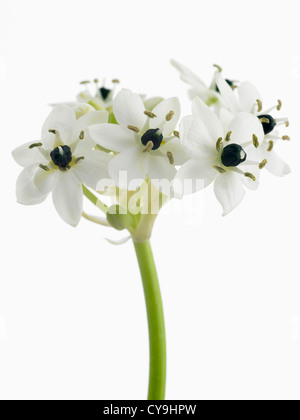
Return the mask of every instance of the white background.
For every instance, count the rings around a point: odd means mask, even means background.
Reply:
[[[299,17],[296,0],[208,1],[154,0],[150,1],[2,0],[0,4],[1,197],[0,370],[0,399],[144,399],[147,393],[148,355],[147,327],[142,288],[132,243],[115,248],[105,241],[105,237],[121,238],[122,234],[109,231],[83,220],[76,230],[59,220],[49,197],[46,203],[33,207],[20,206],[15,200],[15,182],[20,169],[10,156],[11,149],[23,143],[39,139],[41,126],[49,111],[48,103],[72,100],[79,90],[78,81],[94,77],[119,78],[123,86],[147,95],[180,96],[184,115],[190,112],[185,86],[169,63],[169,58],[176,58],[198,73],[205,81],[210,82],[213,62],[223,65],[225,77],[252,81],[262,93],[266,108],[282,98],[284,105],[281,115],[289,117],[291,142],[280,145],[281,156],[290,163],[294,173],[280,180],[265,172],[259,192],[248,192],[243,203],[226,218],[221,218],[221,209],[209,187],[202,195],[204,214],[199,207],[199,223],[189,226],[185,218],[161,215],[154,230],[152,242],[161,284],[166,318],[168,361],[167,399],[299,399],[300,393],[299,174],[299,108],[300,76]]]

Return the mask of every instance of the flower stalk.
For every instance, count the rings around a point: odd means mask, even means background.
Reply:
[[[166,343],[164,317],[162,301],[157,273],[152,252],[151,246],[149,241],[141,242],[134,242],[135,250],[140,270],[143,286],[147,312],[149,336],[149,350],[150,354],[149,373],[148,400],[164,400],[165,396],[166,372]]]

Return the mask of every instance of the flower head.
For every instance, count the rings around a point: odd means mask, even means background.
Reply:
[[[61,218],[72,226],[77,226],[82,213],[82,184],[95,188],[98,181],[103,177],[108,177],[107,168],[108,163],[111,158],[108,154],[93,149],[94,144],[88,136],[87,127],[91,124],[107,122],[108,116],[107,111],[91,111],[76,120],[76,115],[73,109],[66,105],[57,105],[53,109],[43,125],[41,140],[34,142],[27,143],[15,149],[12,154],[17,163],[24,167],[18,178],[16,191],[18,202],[28,205],[42,203],[52,191],[53,203]]]
[[[259,144],[263,141],[264,135],[262,127],[258,119],[249,113],[238,113],[231,121],[228,126],[224,126],[214,111],[210,108],[199,98],[194,98],[192,105],[193,116],[184,117],[180,126],[180,136],[184,147],[190,158],[179,170],[175,179],[175,191],[182,191],[182,185],[185,180],[203,180],[194,187],[193,192],[207,186],[215,180],[214,187],[216,196],[223,207],[225,216],[240,203],[245,194],[244,185],[253,190],[258,187],[260,172],[260,165],[258,151]]]
[[[89,127],[89,133],[94,142],[105,148],[116,153],[109,165],[109,174],[116,184],[120,187],[120,173],[126,172],[128,183],[135,181],[134,189],[144,181],[147,176],[152,180],[173,179],[176,173],[174,165],[179,164],[186,160],[186,156],[178,138],[173,133],[180,116],[180,104],[177,98],[164,99],[151,111],[146,109],[140,96],[126,89],[122,89],[117,95],[113,102],[113,111],[119,125],[111,124],[99,124]],[[128,188],[127,181],[123,188]]]

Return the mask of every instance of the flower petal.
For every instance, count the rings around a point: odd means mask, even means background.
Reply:
[[[169,135],[173,132],[180,117],[180,103],[177,97],[165,99],[158,104],[152,111],[157,117],[150,119],[149,124],[150,129],[154,129],[158,128],[161,130],[164,137]],[[167,121],[166,117],[170,112],[174,113],[170,120]]]
[[[97,184],[100,179],[109,178],[108,169],[108,165],[112,157],[108,154],[100,151],[95,150],[86,155],[84,160],[79,161],[72,169],[73,172],[80,181],[84,184],[93,189],[96,189]]]
[[[144,126],[147,120],[147,116],[144,114],[145,108],[144,104],[140,96],[127,89],[122,89],[116,96],[113,102],[113,108],[115,116],[119,124],[126,128],[130,125],[138,127],[141,131]]]
[[[229,125],[229,129],[232,133],[230,143],[234,143],[242,145],[244,143],[248,143],[248,142],[252,143],[254,134],[258,138],[259,144],[262,144],[264,137],[264,133],[262,125],[257,117],[249,113],[240,112],[235,117]]]
[[[133,132],[126,128],[119,126],[115,124],[103,123],[105,124],[98,124],[90,126],[87,130],[90,136],[93,141],[106,149],[118,152],[121,152],[129,148],[133,147],[136,143],[136,136]]]
[[[193,116],[200,119],[205,125],[212,139],[216,142],[219,138],[224,136],[224,130],[221,122],[214,111],[210,108],[197,96],[192,103],[192,110]]]
[[[20,166],[25,167],[30,166],[35,163],[46,163],[46,161],[39,151],[38,147],[35,147],[31,149],[30,150],[29,146],[36,142],[32,141],[20,146],[13,150],[12,155],[15,160]]]
[[[262,98],[259,92],[253,84],[249,82],[242,82],[238,89],[238,93],[240,101],[241,109],[242,111],[252,113],[257,111],[258,107],[257,100]]]
[[[193,159],[185,163],[178,171],[175,178],[174,183],[174,189],[176,196],[180,197],[184,194],[191,194],[195,192],[199,191],[208,186],[216,177],[218,173],[208,162],[207,160],[202,158],[197,160]]]
[[[81,131],[85,131],[90,125],[99,124],[108,122],[108,117],[109,115],[107,111],[91,111],[84,115],[78,119],[76,121],[72,135],[72,139],[75,140],[80,136]]]
[[[73,175],[71,170],[66,172],[58,171],[58,177],[57,182],[52,193],[53,203],[58,213],[63,220],[70,225],[75,227],[79,222],[81,217],[83,204],[83,200],[82,185],[78,179]]]
[[[109,165],[108,170],[110,176],[115,182],[117,186],[127,190],[129,182],[136,181],[136,186],[143,182],[147,174],[147,154],[142,152],[142,148],[140,149],[134,146],[121,152],[117,156],[113,157]],[[121,178],[124,174],[121,174],[121,172],[125,172],[128,180]],[[141,180],[139,182],[135,180]]]
[[[57,180],[58,173],[58,169],[53,169],[49,171],[46,171],[40,168],[38,168],[35,175],[34,179],[34,183],[36,187],[40,192],[42,194],[48,195],[53,189]]]
[[[34,179],[38,166],[34,164],[22,170],[17,180],[16,191],[17,201],[22,204],[27,205],[33,205],[41,203],[46,199],[47,195],[41,194],[36,187],[34,183]]]
[[[48,149],[52,148],[55,140],[55,136],[53,133],[49,133],[49,129],[58,131],[60,136],[63,143],[66,144],[70,141],[75,124],[76,118],[74,110],[69,106],[65,104],[60,104],[55,106],[45,121],[42,128],[42,135],[41,135],[43,146],[44,148]]]
[[[272,174],[279,177],[282,177],[291,173],[291,169],[289,165],[280,158],[273,150],[270,152],[267,151],[268,146],[268,142],[264,142],[261,148],[259,149],[261,160],[267,159],[268,162],[265,168],[266,169]]]
[[[223,208],[223,217],[229,213],[236,207],[240,204],[244,197],[245,193],[242,182],[241,175],[238,174],[231,171],[229,171],[224,174],[220,174],[215,181],[214,186],[214,190],[216,197],[222,206]]]
[[[188,154],[191,158],[202,157],[208,156],[213,157],[217,154],[216,149],[216,141],[213,141],[204,123],[199,119],[192,116],[187,116],[182,119],[180,126],[180,136],[183,146]]]
[[[241,111],[237,98],[233,90],[225,80],[221,74],[222,73],[218,73],[216,76],[216,83],[225,103],[230,110],[232,112],[236,114],[240,111]]]
[[[170,181],[172,181],[174,178],[176,174],[176,170],[174,166],[170,164],[169,160],[164,156],[159,156],[151,155],[151,151],[149,155],[148,153],[148,167],[147,174],[152,181],[155,180],[161,180],[166,179]]]
[[[185,66],[173,59],[171,59],[171,64],[179,71],[181,76],[181,80],[191,85],[191,86],[199,88],[205,91],[208,89],[205,83],[194,73]]]
[[[151,111],[161,102],[162,102],[164,98],[160,97],[149,97],[151,98],[143,99],[142,97],[144,105],[146,110]]]

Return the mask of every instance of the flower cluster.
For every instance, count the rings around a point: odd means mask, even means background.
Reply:
[[[144,197],[152,186],[158,194],[159,201],[164,202],[173,196],[181,197],[185,194],[194,193],[214,182],[215,194],[226,215],[241,202],[245,194],[245,187],[254,190],[258,188],[261,173],[264,168],[276,176],[283,176],[290,172],[288,165],[281,160],[275,152],[276,141],[289,139],[288,135],[281,135],[278,130],[281,125],[289,126],[288,119],[274,117],[274,111],[281,111],[281,100],[272,108],[264,110],[261,95],[250,82],[241,83],[223,78],[221,68],[217,66],[211,83],[208,87],[199,77],[177,62],[171,62],[179,70],[182,80],[189,84],[192,113],[180,119],[180,103],[178,98],[149,98],[126,89],[120,89],[116,95],[117,80],[113,80],[113,88],[100,87],[95,79],[95,94],[87,90],[80,93],[74,102],[54,105],[42,128],[41,138],[19,147],[13,151],[14,160],[24,168],[17,181],[17,201],[29,205],[41,203],[51,193],[56,210],[63,220],[73,226],[78,224],[83,213],[83,194],[107,214],[107,221],[87,216],[91,220],[121,229],[127,228],[133,236],[141,229],[151,232],[153,214],[148,215],[146,224],[144,215],[149,214],[149,198]],[[101,202],[99,196],[104,194],[109,195],[114,199],[114,206],[110,207]],[[132,211],[129,202],[135,195],[138,211]],[[191,181],[192,188],[185,188],[186,181]]]

